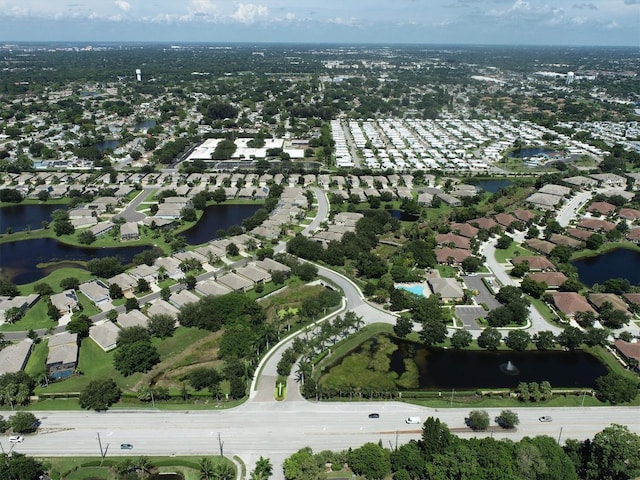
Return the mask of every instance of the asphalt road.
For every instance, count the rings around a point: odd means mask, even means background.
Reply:
[[[105,448],[108,444],[107,456],[130,455],[210,455],[219,453],[219,437],[226,456],[239,455],[251,469],[260,455],[271,458],[277,466],[294,451],[309,445],[316,452],[324,449],[339,450],[381,440],[386,447],[404,443],[421,435],[421,425],[407,425],[403,420],[410,416],[420,416],[423,422],[429,416],[437,416],[459,436],[489,436],[487,432],[474,433],[465,427],[464,420],[470,409],[445,409],[435,410],[397,402],[321,403],[299,401],[295,402],[251,402],[232,410],[197,412],[173,412],[157,411],[135,412],[109,411],[104,413],[82,412],[34,412],[41,421],[38,435],[27,435],[24,442],[15,446],[17,452],[38,456],[99,455],[98,433]],[[568,438],[583,439],[590,438],[611,423],[627,425],[631,431],[640,434],[640,418],[636,407],[585,407],[572,409],[560,408],[516,408],[521,423],[515,431],[501,431],[491,434],[496,438],[509,438],[517,440],[525,436],[548,435],[563,442]],[[537,420],[542,415],[552,415],[553,421],[545,424]],[[120,443],[133,443],[133,450],[120,450]],[[499,414],[499,409],[487,409],[491,419]],[[370,412],[379,412],[380,419],[368,419]],[[8,450],[8,439],[5,435],[0,441]],[[6,418],[12,412],[0,412]],[[276,472],[275,478],[281,478],[281,472]]]

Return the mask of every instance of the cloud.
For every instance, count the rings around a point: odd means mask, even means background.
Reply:
[[[638,5],[640,4],[640,0],[626,0],[623,2],[627,5]]]
[[[592,3],[581,3],[579,4],[574,4],[573,3],[572,8],[580,10],[591,10],[595,11],[598,10],[597,6]]]
[[[121,10],[125,12],[129,11],[131,8],[131,4],[128,2],[124,0],[116,0],[115,3],[117,7]]]
[[[235,12],[230,16],[235,20],[241,23],[253,23],[260,18],[268,17],[269,12],[267,7],[262,5],[250,4],[239,4]]]

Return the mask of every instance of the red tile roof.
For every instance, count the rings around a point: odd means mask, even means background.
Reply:
[[[594,309],[591,307],[586,298],[575,292],[556,292],[552,294],[556,306],[560,311],[569,316],[573,316],[576,312],[591,312],[596,313]]]
[[[555,270],[555,265],[549,260],[545,257],[539,256],[521,256],[519,257],[514,257],[511,261],[514,265],[518,265],[527,261],[531,270]]]
[[[597,212],[602,214],[607,215],[615,210],[615,206],[607,202],[593,202],[587,209],[587,211],[592,212]]]
[[[471,251],[458,248],[453,248],[445,247],[443,248],[439,248],[434,251],[438,263],[445,264],[450,262],[448,261],[452,258],[454,263],[460,263],[466,259],[467,257],[471,256]]]
[[[470,249],[470,239],[453,233],[449,233],[445,234],[438,234],[436,238],[438,245],[453,244],[455,247],[465,249]]]
[[[532,279],[537,282],[544,282],[547,286],[552,287],[558,287],[564,283],[567,279],[566,275],[561,272],[538,272],[527,275]]]
[[[478,235],[479,229],[467,223],[455,223],[450,226],[453,232],[457,231],[459,235],[465,237],[472,238]]]
[[[617,338],[614,342],[614,346],[627,358],[633,358],[640,361],[640,343],[631,343]]]

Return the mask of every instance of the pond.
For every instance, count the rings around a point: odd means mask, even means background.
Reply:
[[[94,144],[94,147],[101,151],[101,152],[107,149],[115,150],[119,146],[121,142],[118,140],[107,140]]]
[[[217,238],[217,233],[220,229],[225,230],[233,225],[241,225],[243,220],[252,216],[263,205],[248,204],[243,205],[210,205],[204,210],[203,215],[197,223],[191,228],[181,233],[189,245],[197,245],[205,243]]]
[[[95,258],[117,256],[124,265],[130,263],[135,255],[151,247],[148,246],[133,246],[114,248],[94,248],[70,246],[59,242],[52,238],[39,238],[0,244],[0,255],[2,271],[2,276],[19,285],[33,282],[43,278],[56,269],[66,267],[84,268],[80,262],[86,262]],[[39,267],[40,263],[48,266]]]
[[[607,252],[597,256],[589,257],[571,262],[576,268],[581,282],[590,287],[597,283],[602,284],[607,280],[613,278],[626,278],[633,285],[640,285],[640,252],[622,248]]]
[[[544,156],[548,157],[553,156],[557,156],[558,152],[550,148],[544,147],[528,147],[513,151],[508,155],[512,158],[526,158],[538,156]]]
[[[555,388],[594,388],[596,378],[608,374],[607,368],[595,357],[583,351],[527,351],[523,352],[507,351],[482,351],[460,350],[426,347],[422,344],[392,337],[386,337],[398,347],[390,356],[390,369],[400,377],[405,371],[405,359],[413,360],[418,370],[418,378],[419,388],[410,390],[474,390],[480,388],[515,388],[521,382],[539,382],[547,381]],[[367,342],[353,352],[353,354],[371,354],[371,348],[365,351]],[[343,357],[335,362],[331,367],[341,364],[348,357]]]
[[[60,209],[66,210],[66,205],[38,204],[17,204],[6,206],[0,208],[0,233],[5,233],[8,228],[12,228],[14,232],[23,231],[29,229],[35,230],[42,228],[42,221],[51,222],[51,212]]]
[[[137,131],[145,131],[149,129],[150,128],[155,126],[157,122],[154,120],[147,120],[133,125],[133,129]]]
[[[486,179],[472,182],[477,188],[483,191],[491,193],[495,193],[502,189],[506,188],[514,184],[512,181],[507,179]]]

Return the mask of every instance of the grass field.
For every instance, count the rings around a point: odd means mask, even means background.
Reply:
[[[136,462],[141,456],[125,456],[111,457],[107,456],[103,461],[100,457],[65,457],[37,458],[45,467],[53,480],[84,480],[88,479],[97,480],[110,480],[117,477],[112,467],[117,464],[127,461]],[[204,458],[208,458],[214,466],[221,462],[225,462],[235,470],[235,464],[225,457],[207,455],[198,456],[179,457],[144,457],[149,461],[150,471],[154,473],[183,473],[185,480],[202,480],[198,463]]]
[[[17,331],[27,331],[33,329],[47,329],[57,326],[57,322],[55,322],[47,315],[48,306],[46,298],[40,298],[26,313],[20,320],[12,324],[7,323],[0,326],[0,331],[6,332]]]
[[[508,260],[518,256],[530,256],[535,254],[527,249],[522,247],[514,241],[508,249],[495,249],[495,258],[498,262],[502,263],[506,263]]]
[[[94,277],[92,274],[86,270],[81,268],[70,268],[66,267],[64,268],[55,269],[44,278],[28,284],[24,284],[19,286],[20,293],[23,295],[34,293],[33,287],[39,283],[46,283],[53,289],[54,293],[58,293],[63,290],[60,286],[60,281],[66,278],[73,277],[77,278],[81,283]]]

